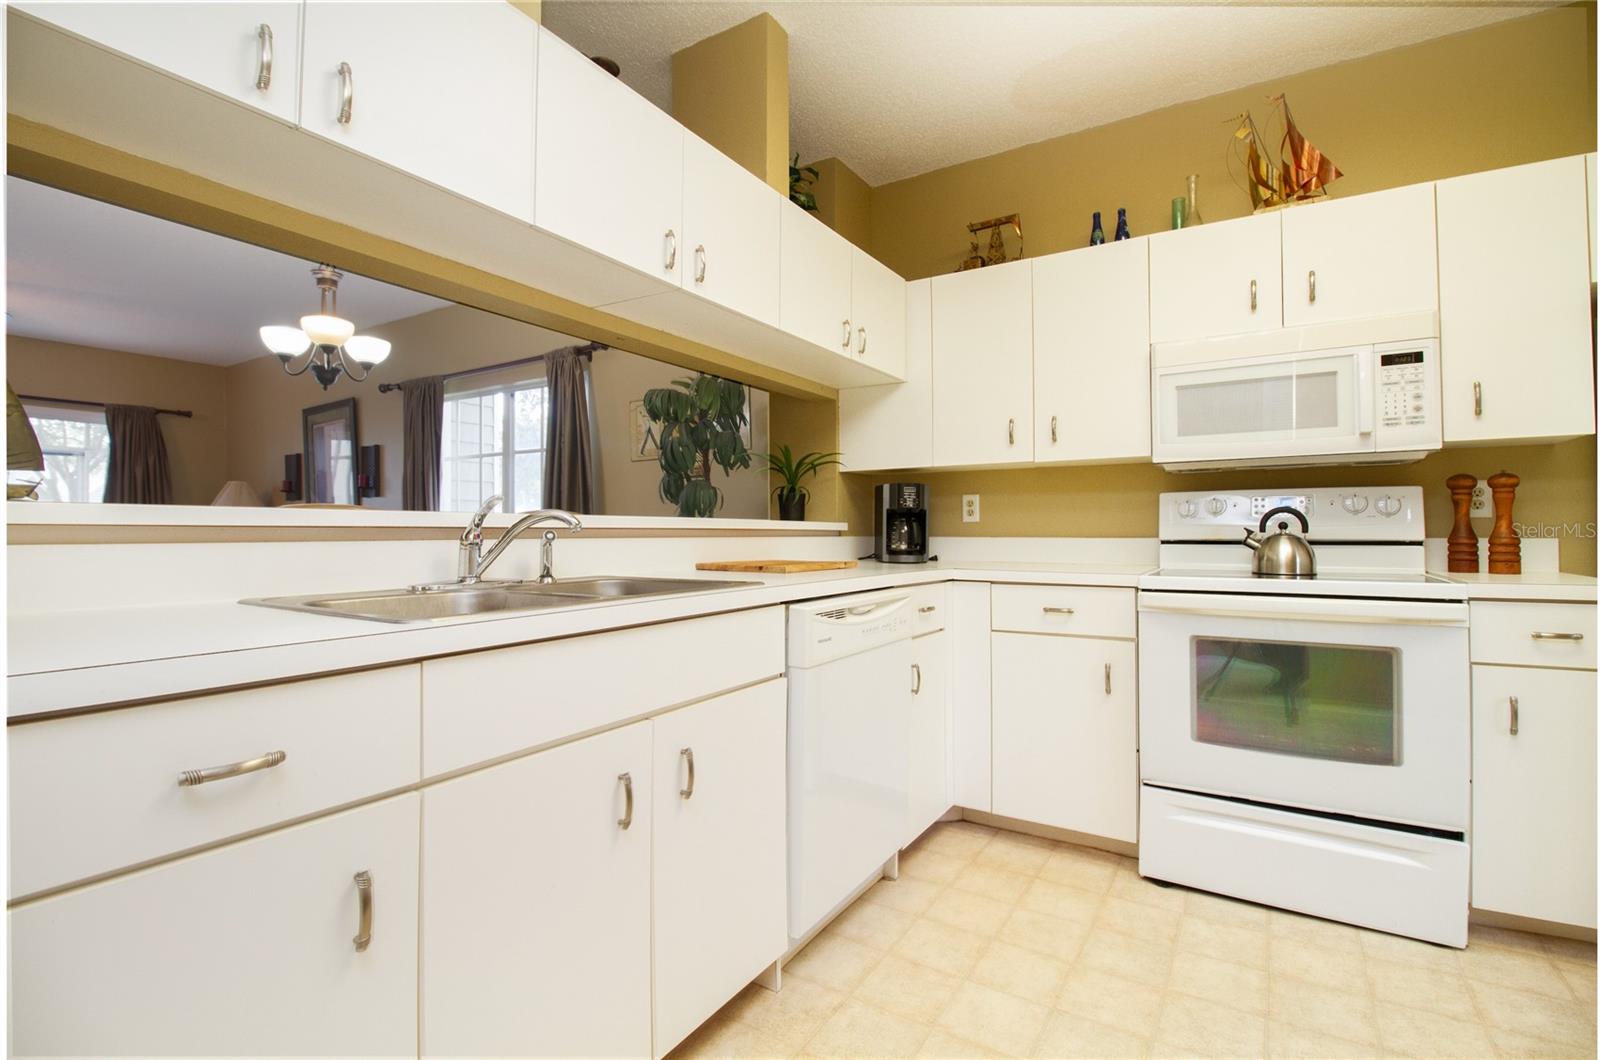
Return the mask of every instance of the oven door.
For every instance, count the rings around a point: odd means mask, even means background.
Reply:
[[[1140,715],[1141,774],[1144,783],[1456,832],[1466,830],[1470,797],[1470,711],[1467,606],[1461,603],[1142,591],[1139,595]]]
[[[1371,345],[1203,363],[1165,365],[1158,362],[1153,371],[1153,461],[1159,464],[1292,458],[1365,453],[1375,449]]]

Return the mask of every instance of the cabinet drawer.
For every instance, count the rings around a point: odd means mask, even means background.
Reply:
[[[1130,589],[1110,587],[994,585],[992,593],[992,630],[1000,631],[1131,638],[1136,636],[1135,592]]]
[[[596,730],[633,718],[779,675],[785,671],[785,616],[782,607],[769,607],[462,655],[423,662],[422,767],[424,776],[433,776]]]
[[[10,897],[17,897],[223,839],[415,783],[419,778],[419,666],[410,665],[9,727],[11,858]],[[276,751],[284,754],[277,765],[196,785],[180,786],[180,773],[254,760]]]
[[[1596,609],[1592,604],[1475,601],[1470,604],[1471,661],[1480,663],[1585,669],[1596,669]]]
[[[949,601],[947,584],[918,587],[912,595],[913,621],[913,635],[918,636],[944,629],[948,621]]]

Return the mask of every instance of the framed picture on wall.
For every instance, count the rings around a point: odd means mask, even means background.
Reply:
[[[357,431],[355,398],[309,407],[303,411],[304,483],[303,495],[305,503],[354,505],[359,503],[357,489]]]

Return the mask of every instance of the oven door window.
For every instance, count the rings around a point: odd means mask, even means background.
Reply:
[[[1292,643],[1230,638],[1194,637],[1192,643],[1194,741],[1249,750],[1372,765],[1400,765],[1399,653],[1393,648]]]

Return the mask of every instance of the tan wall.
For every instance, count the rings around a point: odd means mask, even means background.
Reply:
[[[787,34],[771,15],[764,13],[677,52],[672,59],[672,115],[692,131],[781,192],[787,194],[789,151],[789,104]]]
[[[19,394],[191,410],[194,417],[160,416],[159,421],[169,458],[175,504],[209,504],[227,479],[227,455],[225,370],[219,366],[15,336],[6,336],[6,379]]]
[[[301,414],[306,407],[355,397],[359,445],[380,444],[379,495],[362,502],[369,507],[400,508],[403,449],[402,394],[377,392],[377,384],[518,359],[581,342],[568,335],[461,306],[451,306],[372,328],[369,332],[393,343],[392,355],[364,384],[341,378],[325,393],[307,376],[285,376],[276,359],[268,355],[228,368],[230,474],[267,493],[282,479],[283,455],[302,451]],[[628,403],[649,387],[665,385],[685,370],[618,350],[597,351],[593,364],[603,511],[609,514],[672,514],[657,496],[655,464],[629,461]],[[728,493],[724,516],[760,518],[765,507],[761,477],[750,471],[719,482]],[[524,366],[461,380],[448,389],[471,390],[539,377],[540,366]],[[766,394],[758,393],[754,400],[759,449],[765,446]]]
[[[1198,173],[1202,216],[1209,221],[1244,215],[1251,209],[1247,193],[1229,177],[1226,161],[1233,116],[1249,108],[1261,124],[1269,115],[1268,95],[1287,91],[1298,126],[1345,172],[1332,194],[1348,195],[1596,149],[1593,5],[1562,8],[1181,104],[873,188],[870,253],[909,279],[953,271],[968,249],[967,222],[1020,211],[1029,257],[1087,244],[1092,211],[1101,211],[1109,229],[1118,207],[1125,207],[1135,235],[1168,228],[1170,199],[1183,193],[1186,174]],[[1529,224],[1537,223],[1538,205],[1529,203]]]
[[[828,158],[810,164],[820,173],[812,188],[818,205],[817,217],[855,245],[867,249],[871,236],[870,216],[872,189],[858,175],[838,158]]]

